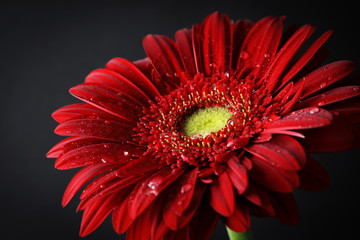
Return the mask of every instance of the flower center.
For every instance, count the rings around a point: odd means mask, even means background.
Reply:
[[[187,118],[184,122],[183,127],[183,131],[187,136],[192,137],[201,135],[203,137],[209,136],[212,132],[216,133],[217,132],[226,126],[227,122],[232,116],[232,114],[227,108],[223,107],[213,106],[215,107],[209,107],[200,109],[195,112]]]
[[[213,167],[216,161],[215,156],[225,152],[230,149],[242,153],[242,148],[249,138],[261,132],[265,123],[270,122],[274,115],[273,105],[269,105],[271,99],[264,88],[257,88],[250,79],[229,74],[217,75],[207,78],[199,74],[192,79],[167,95],[161,96],[147,109],[143,109],[143,115],[135,130],[135,142],[138,142],[147,149],[146,154],[154,155],[161,165],[167,165],[173,168],[181,167],[187,164],[204,169]]]

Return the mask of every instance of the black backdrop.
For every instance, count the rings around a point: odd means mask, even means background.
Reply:
[[[292,23],[303,24],[311,23],[318,26],[317,35],[334,28],[335,33],[326,45],[331,52],[330,60],[350,59],[360,64],[360,43],[358,12],[356,2],[352,4],[342,1],[312,2],[296,1],[227,1],[159,1],[147,2],[134,0],[128,3],[120,1],[81,1],[71,2],[61,1],[49,3],[12,1],[0,7],[0,70],[1,92],[0,96],[1,110],[1,162],[0,169],[1,233],[3,239],[77,239],[82,213],[75,213],[78,202],[78,194],[65,210],[60,206],[61,198],[67,184],[76,171],[61,171],[54,169],[54,159],[45,159],[45,153],[62,138],[52,133],[56,125],[49,115],[56,109],[67,104],[78,102],[67,93],[69,88],[83,81],[85,76],[93,69],[103,67],[107,61],[114,57],[122,57],[132,60],[146,57],[141,45],[143,36],[149,33],[163,34],[172,37],[177,29],[188,27],[195,23],[201,23],[205,16],[214,11],[218,10],[227,14],[234,20],[245,18],[255,21],[267,15],[287,16],[286,24]],[[359,198],[357,194],[359,183],[358,177],[360,150],[353,150],[340,153],[316,155],[330,175],[332,186],[325,191],[313,193],[296,191],[295,196],[299,206],[302,219],[300,225],[293,227],[286,226],[276,220],[253,218],[252,229],[257,240],[352,239],[353,234],[357,235],[358,230]],[[125,239],[115,234],[108,219],[98,230],[83,240],[98,239]],[[226,239],[225,227],[219,223],[211,239]]]

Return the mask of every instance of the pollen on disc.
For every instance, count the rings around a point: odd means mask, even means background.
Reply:
[[[208,107],[206,108],[200,109],[192,114],[188,116],[188,118],[184,121],[183,128],[184,133],[188,136],[196,136],[201,135],[204,137],[211,134],[211,131],[215,133],[225,127],[228,121],[232,117],[232,113],[226,108],[222,107]]]

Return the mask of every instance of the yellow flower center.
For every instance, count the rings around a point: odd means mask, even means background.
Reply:
[[[215,133],[225,127],[228,121],[232,116],[232,114],[227,108],[214,106],[216,107],[209,107],[201,109],[195,112],[186,119],[183,125],[183,129],[184,133],[188,136],[196,136],[201,135],[203,138],[209,135],[213,132]]]

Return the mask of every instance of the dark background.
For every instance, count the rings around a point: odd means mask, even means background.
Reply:
[[[78,195],[64,210],[61,206],[61,198],[67,184],[76,171],[61,171],[54,169],[54,159],[46,159],[45,153],[62,138],[52,133],[57,124],[49,117],[55,109],[78,101],[68,94],[69,88],[82,82],[87,74],[93,69],[103,67],[107,61],[114,57],[123,57],[131,60],[135,60],[146,57],[141,45],[143,36],[149,33],[163,34],[172,37],[177,29],[191,26],[195,23],[200,23],[209,13],[218,10],[227,14],[234,20],[246,18],[256,21],[267,15],[287,16],[286,26],[290,23],[303,24],[311,23],[318,26],[316,36],[331,28],[336,31],[326,45],[331,53],[330,60],[350,59],[360,64],[360,42],[358,12],[356,3],[328,1],[324,3],[316,1],[229,1],[225,0],[211,1],[158,1],[148,2],[135,0],[130,2],[115,1],[37,2],[26,2],[12,1],[0,7],[0,59],[1,146],[0,150],[1,156],[0,174],[1,239],[78,239],[78,233],[81,220],[81,213],[75,213],[78,202]],[[284,225],[276,220],[253,218],[252,229],[257,240],[277,239],[278,240],[351,239],[358,234],[359,197],[357,193],[359,188],[359,149],[340,153],[317,155],[318,159],[328,171],[332,185],[325,191],[313,193],[296,191],[295,195],[302,219],[300,225],[293,227]],[[106,220],[104,224],[90,236],[82,239],[122,239],[112,229],[110,220]],[[225,227],[220,222],[211,239],[226,239]]]

